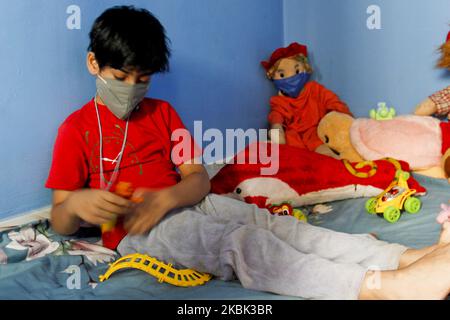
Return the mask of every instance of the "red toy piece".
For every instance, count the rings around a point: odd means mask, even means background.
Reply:
[[[288,202],[282,202],[284,203],[273,205],[267,205],[266,208],[270,213],[274,215],[285,216],[292,216],[301,221],[306,222],[308,221],[306,216],[303,212],[302,210],[293,208],[293,206]]]
[[[283,203],[279,205],[268,205],[267,208],[271,214],[285,216],[293,216],[293,206],[288,203]]]

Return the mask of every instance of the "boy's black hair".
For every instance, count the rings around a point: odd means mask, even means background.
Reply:
[[[166,36],[164,27],[152,13],[145,9],[138,9],[133,6],[117,6],[107,10],[97,18],[90,33],[90,44],[88,50],[94,53],[100,68],[108,66],[116,69],[129,68],[136,69],[142,71],[150,71],[153,73],[165,72],[169,70],[169,64],[170,50],[168,44],[169,40]]]

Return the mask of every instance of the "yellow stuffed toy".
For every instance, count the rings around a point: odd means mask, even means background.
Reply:
[[[363,159],[352,145],[350,137],[350,129],[355,119],[350,115],[338,112],[331,112],[320,121],[318,127],[318,136],[331,150],[339,159],[345,159],[354,162],[361,162]]]

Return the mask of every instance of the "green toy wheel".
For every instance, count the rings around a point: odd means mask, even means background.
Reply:
[[[396,172],[395,177],[398,181],[399,180],[401,176],[403,179],[407,181],[410,177],[410,173],[402,170],[400,169],[399,168]]]
[[[368,199],[365,204],[365,207],[368,213],[371,214],[376,214],[376,210],[377,198],[373,197],[373,198]]]
[[[411,176],[409,172],[403,172],[402,175],[403,179],[407,181],[410,177]]]
[[[405,202],[404,207],[407,212],[413,214],[419,212],[421,208],[421,200],[415,197],[409,197]]]
[[[399,209],[392,206],[388,207],[384,210],[383,216],[385,220],[391,223],[394,223],[398,221],[401,215],[401,213]]]

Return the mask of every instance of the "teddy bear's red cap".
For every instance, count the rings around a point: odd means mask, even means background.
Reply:
[[[450,32],[449,32],[446,39],[447,42],[450,41]]]
[[[279,60],[283,58],[286,58],[294,56],[299,54],[303,54],[306,58],[308,56],[307,49],[307,47],[296,42],[293,43],[292,43],[287,47],[283,48],[279,48],[274,51],[268,61],[262,61],[261,64],[265,69],[267,71]]]

